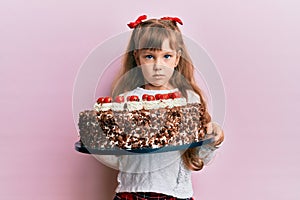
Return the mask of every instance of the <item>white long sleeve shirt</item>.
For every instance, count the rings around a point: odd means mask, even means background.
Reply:
[[[181,156],[185,151],[172,151],[170,152],[147,154],[128,155],[116,156],[96,156],[102,161],[108,165],[118,167],[119,171],[118,178],[118,187],[116,188],[116,192],[152,192],[161,193],[179,198],[189,198],[193,196],[193,193],[191,177],[191,170],[187,169],[182,161]],[[143,94],[149,94],[151,95],[168,93],[178,91],[178,89],[168,90],[146,90],[142,88],[138,88],[125,94],[125,98],[129,95],[137,95],[141,99]],[[212,159],[216,148],[209,145],[198,147],[200,157],[203,161],[205,165]],[[200,102],[200,99],[198,95],[192,91],[187,91],[188,96],[187,99],[189,103]]]

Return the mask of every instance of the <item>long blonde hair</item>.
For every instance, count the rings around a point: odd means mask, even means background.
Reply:
[[[138,49],[161,49],[164,40],[169,38],[170,47],[175,50],[181,52],[181,57],[175,71],[179,73],[175,73],[174,72],[169,82],[174,88],[178,88],[185,97],[187,97],[187,90],[192,90],[198,94],[205,111],[204,120],[204,124],[210,123],[211,118],[207,110],[206,100],[204,100],[204,96],[201,90],[196,83],[194,76],[194,67],[191,60],[183,40],[182,35],[175,21],[158,19],[149,19],[149,20],[142,22],[135,27],[131,35],[127,49],[124,55],[120,72],[113,83],[112,90],[112,96],[114,97],[120,94],[134,89],[145,84],[145,81],[142,73],[136,62],[134,55],[134,51]],[[190,148],[183,153],[182,158],[186,167],[192,170],[201,170],[203,166],[203,162],[199,157],[196,148]]]

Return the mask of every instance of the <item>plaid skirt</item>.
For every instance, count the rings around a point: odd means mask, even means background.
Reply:
[[[181,199],[174,197],[158,193],[148,192],[124,192],[120,193],[117,193],[113,200],[195,200],[192,198]]]

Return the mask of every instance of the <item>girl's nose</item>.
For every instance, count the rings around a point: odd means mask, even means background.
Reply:
[[[160,59],[156,59],[154,65],[154,70],[161,70],[162,66],[162,63]]]

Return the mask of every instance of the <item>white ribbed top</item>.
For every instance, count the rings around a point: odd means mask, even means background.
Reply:
[[[185,167],[181,158],[181,154],[185,152],[177,151],[163,153],[149,154],[125,155],[121,156],[96,156],[102,161],[110,165],[118,166],[119,171],[118,178],[118,187],[116,188],[116,192],[152,192],[161,193],[179,198],[189,198],[193,196],[193,193],[191,177],[191,171]],[[159,94],[163,94],[178,91],[178,89],[168,90],[146,90],[142,88],[136,88],[136,89],[125,94],[125,98],[130,95],[137,95],[141,99],[144,93],[152,95]],[[199,147],[199,156],[203,159],[205,166],[212,159],[216,148],[207,145]],[[198,95],[192,91],[188,91],[188,103],[193,103],[200,102],[200,99]]]

